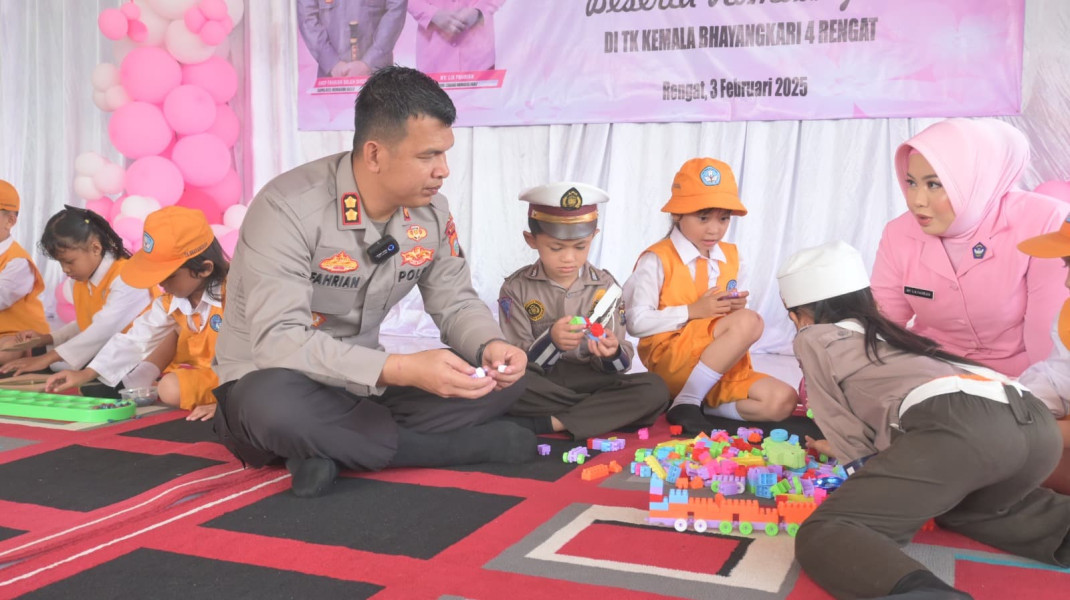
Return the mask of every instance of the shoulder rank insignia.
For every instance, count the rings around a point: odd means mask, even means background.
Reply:
[[[361,216],[359,198],[356,193],[345,193],[341,200],[342,221],[343,225],[357,225],[361,224]]]

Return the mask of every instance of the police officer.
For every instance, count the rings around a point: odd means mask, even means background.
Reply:
[[[500,290],[499,319],[508,340],[528,350],[529,364],[528,388],[509,412],[537,433],[566,431],[579,439],[612,431],[628,425],[644,426],[652,424],[668,405],[669,391],[663,380],[654,373],[628,373],[635,350],[625,338],[623,292],[610,273],[587,262],[593,237],[597,233],[598,205],[609,199],[607,193],[594,186],[576,182],[558,182],[531,188],[520,195],[520,200],[529,203],[526,243],[539,252],[539,260],[509,275]]]
[[[369,75],[376,69],[393,64],[393,51],[405,22],[407,0],[297,0],[298,27],[307,48],[319,65],[318,77],[356,77]]]
[[[217,345],[215,366],[221,382],[215,427],[227,448],[255,468],[282,456],[294,475],[293,492],[300,496],[316,496],[328,490],[339,466],[373,471],[388,466],[439,466],[489,461],[522,462],[535,454],[535,435],[514,423],[492,420],[505,412],[523,390],[526,353],[505,341],[487,306],[475,293],[446,199],[437,192],[448,174],[445,153],[452,145],[455,110],[451,100],[432,79],[413,69],[389,66],[373,75],[357,97],[354,151],[319,159],[276,177],[259,192],[243,223],[228,281],[228,301]],[[449,347],[412,354],[387,354],[378,343],[379,327],[386,313],[416,285]],[[482,377],[473,364],[487,371]]]

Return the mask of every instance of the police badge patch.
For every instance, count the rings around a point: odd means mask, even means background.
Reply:
[[[524,305],[526,313],[531,321],[539,321],[545,314],[545,308],[543,304],[537,300],[530,300]]]

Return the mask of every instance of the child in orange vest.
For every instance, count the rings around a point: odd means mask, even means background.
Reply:
[[[1070,405],[1070,298],[1063,305],[1052,327],[1053,350],[1049,358],[1028,367],[1018,380],[1044,402],[1055,417],[1063,438],[1063,450],[1061,462],[1044,485],[1064,494],[1070,494]],[[1031,256],[1044,259],[1061,259],[1070,270],[1070,216],[1059,230],[1025,240],[1018,245],[1019,250]],[[1064,284],[1070,289],[1070,275]]]
[[[52,216],[46,224],[40,243],[41,249],[60,264],[65,274],[73,281],[73,301],[77,319],[49,335],[33,330],[22,331],[17,335],[19,342],[44,336],[43,343],[55,346],[43,355],[11,361],[2,368],[4,372],[20,373],[45,370],[58,361],[63,368],[83,368],[113,336],[127,328],[134,318],[148,306],[152,299],[150,292],[143,289],[135,289],[122,282],[118,274],[131,254],[124,248],[122,240],[103,217],[89,210],[68,206],[63,210]]]
[[[638,354],[646,368],[664,378],[675,398],[667,413],[668,421],[691,433],[712,429],[706,414],[741,420],[778,421],[789,417],[799,399],[792,386],[752,369],[748,348],[759,339],[765,327],[759,314],[745,308],[748,294],[739,284],[741,263],[736,245],[723,242],[732,215],[743,216],[748,212],[739,199],[734,174],[726,163],[710,158],[698,158],[687,161],[675,176],[670,198],[661,211],[671,213],[673,225],[669,235],[643,252],[624,288],[627,311],[627,331],[640,339]]]
[[[129,388],[149,386],[161,372],[165,373],[158,383],[159,400],[168,405],[192,411],[186,420],[208,420],[214,416],[217,402],[211,392],[219,383],[211,367],[217,334],[222,324],[225,291],[224,282],[230,265],[202,212],[171,205],[151,214],[145,219],[143,248],[128,261],[120,276],[134,288],[163,287],[165,294],[153,301],[151,308],[135,320],[129,331],[117,336],[105,346],[87,368],[80,371],[63,371],[50,377],[46,385],[47,391],[60,391],[99,377],[105,384],[115,386],[121,381]]]
[[[11,230],[15,226],[20,208],[20,198],[15,188],[8,182],[0,180],[0,366],[28,354],[22,351],[6,351],[2,349],[18,342],[17,333],[28,329],[39,335],[46,334],[49,330],[42,303],[39,296],[45,287],[43,280],[31,257],[11,236]]]

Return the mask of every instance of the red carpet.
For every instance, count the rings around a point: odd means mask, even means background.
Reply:
[[[184,422],[179,414],[170,412],[87,431],[61,431],[0,423],[0,598],[232,598],[459,598],[482,599],[603,598],[828,599],[797,567],[791,538],[682,533],[644,523],[648,482],[620,473],[592,483],[580,480],[581,467],[560,463],[561,453],[576,444],[554,439],[552,455],[522,466],[484,465],[452,470],[394,470],[372,475],[347,473],[328,497],[301,501],[288,493],[289,477],[284,469],[245,470],[212,440],[209,424]],[[1062,598],[1070,587],[1070,572],[1053,570],[940,530],[921,534],[906,551],[979,599]],[[649,447],[669,437],[663,422],[645,442],[628,433],[626,451],[593,457],[584,467],[615,459],[626,466],[636,447]]]

